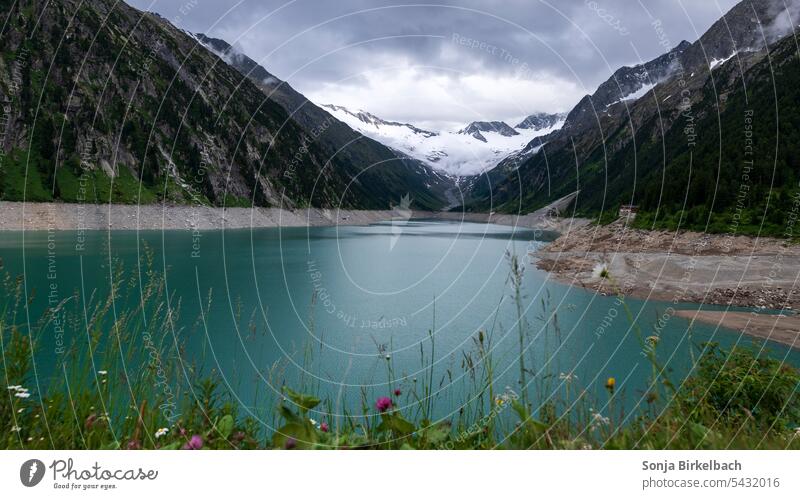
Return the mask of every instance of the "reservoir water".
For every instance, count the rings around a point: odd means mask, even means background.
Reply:
[[[492,353],[493,368],[500,387],[519,392],[519,324],[510,273],[510,255],[518,255],[524,269],[520,298],[530,392],[542,390],[541,379],[550,379],[554,390],[563,390],[563,380],[572,374],[585,389],[601,393],[606,379],[613,376],[631,409],[641,402],[651,368],[642,351],[642,337],[658,334],[658,356],[673,381],[679,382],[691,367],[690,343],[753,344],[752,340],[735,332],[704,325],[688,328],[688,322],[667,312],[670,304],[617,299],[552,281],[547,273],[537,270],[529,252],[554,235],[493,225],[416,220],[363,226],[207,231],[16,232],[0,234],[0,256],[9,277],[22,276],[23,292],[31,298],[25,315],[15,321],[34,324],[51,303],[76,300],[76,309],[92,311],[92,304],[104,301],[116,279],[121,289],[110,313],[125,314],[141,299],[137,277],[151,269],[165,274],[164,304],[180,311],[170,318],[166,343],[180,346],[162,360],[173,384],[180,386],[190,367],[218,374],[227,396],[260,419],[274,409],[274,400],[283,385],[314,389],[336,401],[327,411],[359,410],[363,392],[368,400],[400,389],[405,410],[414,411],[420,403],[409,395],[423,379],[433,384],[436,414],[444,417],[460,409],[473,381],[480,330]],[[51,326],[37,337],[36,356],[40,377],[59,376],[60,344],[85,348],[87,336],[82,320],[66,321],[58,336]],[[757,344],[772,356],[800,366],[800,352],[775,344]],[[159,329],[154,315],[139,317],[143,332]],[[137,376],[136,362],[126,365],[130,376]],[[129,341],[141,341],[141,333]]]

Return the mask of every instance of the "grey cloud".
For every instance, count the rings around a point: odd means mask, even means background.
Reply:
[[[393,67],[415,67],[420,77],[490,75],[500,78],[526,78],[544,75],[569,82],[572,94],[552,101],[551,109],[528,109],[524,112],[562,110],[566,102],[591,91],[621,65],[635,64],[664,52],[651,22],[658,18],[675,45],[684,39],[693,41],[736,2],[732,0],[697,1],[675,0],[504,0],[438,0],[439,6],[414,6],[395,0],[299,0],[287,2],[246,0],[239,2],[232,0],[132,0],[134,6],[160,13],[186,30],[206,33],[232,42],[274,74],[307,94],[318,94],[321,88],[335,85],[352,87],[354,92],[364,91],[364,102],[382,106],[382,99],[365,93],[381,91],[374,83],[368,88],[365,74],[382,67],[389,78]],[[437,114],[414,106],[414,95],[391,96],[405,101],[405,116],[383,116],[390,119],[413,118],[422,121]],[[454,42],[454,35],[476,42],[465,45]],[[498,112],[510,112],[507,106],[498,106]],[[187,2],[197,4],[188,10]],[[380,115],[381,109],[368,109]],[[493,118],[510,119],[507,115]]]

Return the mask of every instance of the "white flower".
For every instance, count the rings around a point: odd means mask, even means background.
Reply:
[[[387,361],[391,359],[391,356],[387,354],[385,357],[385,358]]]
[[[518,399],[518,396],[510,387],[506,387],[506,392],[496,397],[495,402],[498,406],[504,406]]]
[[[98,370],[97,373],[103,376],[107,375],[108,372],[105,370]]]
[[[578,377],[576,374],[569,372],[571,373],[560,373],[559,378],[559,379],[568,383],[578,379]]]
[[[168,428],[159,428],[155,433],[155,438],[157,439],[162,437],[168,434],[169,430]]]
[[[312,425],[317,426],[318,422],[311,418],[309,418],[309,421]]]
[[[609,271],[606,263],[602,262],[595,265],[592,271],[592,276],[595,278],[606,278],[610,276]]]
[[[19,426],[13,426],[11,429],[12,432],[20,432],[22,428]]]
[[[24,390],[22,386],[18,385],[10,385],[12,386],[7,386],[8,390],[12,390],[17,391]]]
[[[30,397],[30,393],[28,392],[23,392],[19,391],[14,394],[14,395],[19,398],[28,398]]]
[[[610,418],[602,416],[603,415],[599,413],[595,413],[593,409],[589,409],[592,413],[592,421],[590,425],[590,429],[594,430],[602,426],[610,425]]]

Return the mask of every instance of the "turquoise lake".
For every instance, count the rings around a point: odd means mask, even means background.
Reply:
[[[126,280],[147,269],[145,254],[152,253],[152,269],[165,273],[170,306],[181,308],[171,328],[181,353],[162,360],[174,374],[170,382],[180,385],[184,365],[197,365],[206,372],[217,371],[233,400],[259,417],[275,407],[265,402],[284,386],[312,386],[345,406],[356,406],[364,389],[371,399],[398,388],[406,395],[424,378],[433,379],[437,415],[446,416],[460,409],[471,382],[466,359],[475,351],[478,330],[491,337],[494,369],[502,385],[519,392],[517,312],[509,279],[509,254],[517,254],[525,266],[522,303],[526,320],[527,367],[533,380],[550,379],[559,391],[559,375],[574,372],[581,387],[600,393],[606,378],[614,376],[631,409],[641,402],[651,368],[643,354],[640,337],[617,299],[552,281],[547,273],[537,269],[529,252],[554,235],[503,226],[414,220],[370,226],[206,231],[33,232],[0,234],[0,257],[9,276],[22,276],[26,295],[32,296],[25,321],[35,322],[48,306],[48,297],[62,301],[82,289],[81,296],[104,300],[110,290],[113,266],[121,265]],[[659,333],[658,355],[672,379],[679,382],[692,366],[688,343],[753,344],[751,339],[732,331],[697,324],[689,334],[687,320],[668,315]],[[653,334],[654,326],[670,304],[627,300],[626,304],[645,336]],[[58,376],[59,353],[55,334],[42,334],[35,354],[41,377]],[[800,366],[800,352],[772,343],[764,345],[769,355]],[[76,322],[65,327],[63,341],[81,348],[87,335]],[[114,312],[120,313],[140,298],[134,294],[117,300]],[[432,376],[422,361],[432,354],[435,367]],[[408,396],[404,401],[410,411],[419,403]],[[144,317],[143,328],[155,327]],[[542,390],[538,381],[529,390]],[[678,308],[697,308],[687,303]]]

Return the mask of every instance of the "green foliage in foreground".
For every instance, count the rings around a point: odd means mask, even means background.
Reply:
[[[246,414],[225,388],[228,381],[217,375],[203,376],[198,368],[175,361],[181,350],[169,325],[180,311],[166,310],[163,277],[149,271],[144,279],[139,307],[110,319],[111,300],[88,304],[85,317],[81,308],[70,314],[64,301],[30,330],[23,325],[25,300],[18,282],[6,279],[3,290],[9,302],[0,318],[3,381],[8,393],[0,399],[0,449],[30,449],[460,449],[800,449],[800,371],[748,349],[723,350],[712,344],[702,346],[693,371],[678,387],[664,376],[656,355],[658,337],[651,336],[641,342],[653,369],[648,391],[636,413],[626,414],[614,378],[605,381],[605,397],[595,398],[569,373],[558,376],[564,399],[530,400],[530,394],[495,390],[490,332],[478,332],[474,339],[475,350],[463,367],[475,381],[475,391],[464,398],[478,402],[443,420],[432,420],[433,376],[404,391],[390,382],[389,392],[372,398],[363,390],[361,414],[342,413],[334,402],[318,395],[312,383],[300,392],[284,386],[279,394],[258,401],[268,415]],[[50,386],[40,386],[30,355],[56,322],[86,331],[89,344],[73,345],[64,352],[63,375]],[[541,393],[551,391],[554,376],[528,380]],[[124,279],[121,272],[115,281],[138,290],[136,279]],[[512,284],[522,274],[512,258]],[[138,316],[146,315],[151,328],[144,328]],[[182,377],[186,382],[177,387],[171,381]],[[419,407],[418,413],[397,407]],[[390,379],[394,368],[386,358]],[[118,300],[122,290],[114,288]],[[138,366],[135,359],[147,359]]]

